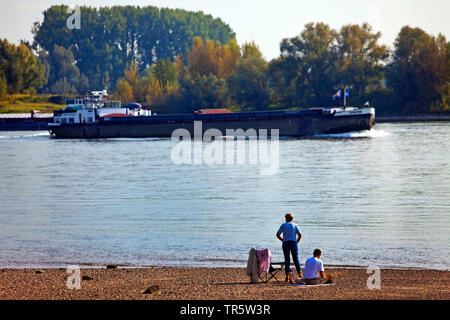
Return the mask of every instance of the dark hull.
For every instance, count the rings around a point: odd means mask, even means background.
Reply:
[[[53,118],[39,118],[35,119],[25,118],[14,118],[12,119],[0,119],[0,131],[18,131],[41,130],[48,130],[48,123],[53,121]]]
[[[366,130],[370,130],[374,124],[374,114],[358,114],[342,116],[322,115],[322,111],[308,110],[306,111],[266,112],[240,113],[217,115],[180,115],[118,118],[102,119],[96,123],[90,124],[63,124],[53,127],[49,127],[50,132],[58,138],[90,139],[123,137],[128,138],[161,137],[171,137],[173,132],[178,129],[186,129],[194,138],[194,122],[198,121],[197,126],[201,120],[201,131],[203,135],[207,129],[219,129],[223,135],[227,135],[227,130],[243,129],[241,132],[235,132],[235,136],[248,136],[259,135],[259,130],[266,129],[269,136],[272,129],[279,129],[279,136],[297,137],[312,136],[318,134],[327,134]]]

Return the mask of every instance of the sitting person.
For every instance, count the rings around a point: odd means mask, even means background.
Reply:
[[[304,284],[310,285],[325,284],[332,283],[332,275],[330,274],[326,275],[324,271],[323,263],[320,259],[321,255],[321,249],[315,249],[313,253],[313,257],[306,260],[303,273],[304,277],[302,280]]]

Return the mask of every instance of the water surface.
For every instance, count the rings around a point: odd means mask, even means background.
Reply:
[[[280,144],[279,172],[273,175],[261,175],[261,165],[174,165],[171,159],[171,152],[176,143],[166,139],[60,140],[50,138],[46,132],[0,132],[0,267],[61,266],[72,264],[106,264],[193,266],[245,266],[250,247],[270,248],[275,260],[282,260],[281,244],[274,236],[286,212],[292,212],[303,234],[300,250],[300,259],[303,264],[315,247],[322,248],[324,264],[449,269],[450,190],[450,123],[428,123],[424,124],[378,124],[372,132],[318,136],[311,139],[281,139]]]

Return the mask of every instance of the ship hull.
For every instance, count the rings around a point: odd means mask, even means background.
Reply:
[[[220,131],[223,136],[227,135],[231,132],[234,136],[248,136],[259,135],[263,129],[269,135],[274,134],[274,130],[278,129],[278,136],[296,137],[313,136],[319,134],[326,134],[341,133],[353,131],[370,130],[375,123],[375,114],[373,110],[360,109],[339,115],[333,114],[324,114],[322,110],[289,111],[277,112],[250,112],[227,114],[205,115],[178,115],[143,117],[115,118],[103,118],[93,124],[61,124],[49,126],[49,132],[58,138],[87,139],[118,138],[172,137],[175,130],[184,129],[193,137],[201,132],[202,136],[208,129],[215,129]]]

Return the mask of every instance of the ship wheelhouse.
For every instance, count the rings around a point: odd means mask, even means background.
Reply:
[[[49,126],[58,126],[62,124],[92,124],[98,121],[99,118],[108,117],[112,115],[119,116],[151,116],[151,111],[143,109],[139,104],[130,104],[122,107],[120,100],[106,100],[105,97],[107,94],[105,90],[103,91],[92,91],[89,97],[70,99],[65,99],[66,107],[60,110],[54,111],[53,123]]]

